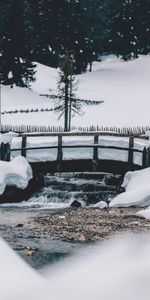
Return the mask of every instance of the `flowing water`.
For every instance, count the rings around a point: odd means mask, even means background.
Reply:
[[[104,201],[109,202],[116,193],[116,187],[106,185],[103,180],[98,174],[87,174],[73,173],[62,173],[60,174],[59,173],[52,175],[48,173],[45,177],[45,183],[43,188],[34,193],[32,197],[28,201],[24,201],[20,203],[6,204],[2,205],[2,207],[16,208],[25,209],[23,208],[30,209],[53,209],[51,210],[60,209],[65,209],[70,207],[75,200],[79,202],[83,207],[94,204],[100,201]]]

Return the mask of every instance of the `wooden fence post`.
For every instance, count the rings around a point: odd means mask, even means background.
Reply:
[[[2,160],[2,151],[3,143],[1,143],[0,146],[0,160]]]
[[[3,161],[10,161],[10,144],[8,143],[4,144],[6,143],[1,143],[0,148],[0,159]]]
[[[98,160],[98,147],[94,147],[93,152],[93,160]],[[94,137],[94,145],[97,145],[98,144],[99,136],[95,134]]]
[[[129,144],[128,159],[128,169],[131,170],[132,170],[133,164],[133,152],[134,142],[134,138],[132,135],[129,139]]]
[[[147,152],[147,167],[150,167],[150,147],[148,147]]]
[[[4,157],[3,155],[4,161],[10,161],[10,145],[11,144],[7,143],[5,144],[4,145]]]
[[[25,150],[27,143],[27,137],[25,136],[22,137],[22,142],[21,155],[26,158],[26,148]]]
[[[57,157],[57,161],[60,161],[58,162],[62,161],[63,157],[62,146],[62,135],[58,135],[58,150]]]
[[[142,167],[145,168],[147,167],[147,150],[145,146],[143,150],[142,161]]]
[[[96,171],[97,170],[98,160],[98,147],[94,147],[93,152],[93,163],[92,161],[93,165],[93,171]],[[94,136],[94,146],[97,145],[98,145],[99,137],[96,133]]]

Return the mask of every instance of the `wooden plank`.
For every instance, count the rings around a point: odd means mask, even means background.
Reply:
[[[93,160],[96,160],[94,161],[98,160],[98,149],[97,144],[98,146],[99,137],[96,133],[94,136],[93,154]]]
[[[63,157],[62,146],[62,135],[59,135],[58,138],[58,144],[57,149],[58,147],[57,161],[60,161],[58,162],[62,161]]]
[[[79,148],[95,148],[115,150],[128,151],[129,151],[129,148],[120,147],[114,146],[105,146],[92,144],[90,145],[77,144],[79,145],[63,145],[61,146],[62,150],[64,148],[68,149]],[[41,147],[34,147],[32,148],[28,147],[24,148],[25,151],[30,150],[37,150],[52,149],[56,149],[59,147],[57,146],[45,146]],[[136,153],[143,153],[143,151],[138,149],[134,149],[133,147],[132,151]],[[22,149],[18,148],[13,148],[15,149],[11,149],[11,151],[19,151]]]
[[[2,142],[0,145],[0,160],[2,160]]]
[[[150,147],[148,147],[147,152],[147,167],[150,167]]]
[[[62,132],[64,133],[58,132],[46,132],[42,131],[44,132],[33,132],[24,133],[20,134],[21,138],[22,136],[37,137],[41,137],[45,136],[47,137],[52,136],[50,137],[55,137],[59,135],[66,136],[72,136],[70,137],[79,136],[94,136],[96,133],[99,136],[114,136],[119,138],[121,136],[126,137],[124,136],[128,136],[126,134],[122,134],[114,132],[104,131],[92,131],[76,132]],[[139,137],[142,138],[144,137]]]
[[[93,171],[96,171],[97,170],[98,160],[98,149],[97,144],[98,146],[99,136],[96,134],[94,134],[94,140],[93,155]]]
[[[57,172],[60,172],[61,170],[61,166],[63,157],[62,144],[62,137],[60,134],[58,137],[58,145],[57,149],[58,147],[57,159],[57,163],[56,168]]]
[[[93,172],[93,166],[92,159],[90,160],[84,159],[86,160],[74,160],[72,161],[62,160],[60,169],[58,169],[58,161],[41,162],[31,163],[34,172],[39,172],[43,173],[52,172],[50,173],[59,172]],[[99,160],[97,166],[97,171],[95,172],[103,172],[107,173],[120,174],[123,176],[128,170],[128,162],[123,162],[108,160]],[[139,170],[143,167],[135,165],[133,170]]]
[[[1,143],[0,150],[0,160],[5,161],[10,161],[10,144],[8,143]]]
[[[4,144],[4,149],[3,160],[6,161],[10,161],[10,145],[11,144],[8,143]]]
[[[147,167],[147,150],[145,146],[143,150],[142,161],[142,167],[145,168]]]
[[[133,162],[133,157],[134,149],[133,151],[134,143],[134,138],[132,135],[129,139],[129,145],[128,158],[128,162],[129,170],[132,170]]]
[[[27,147],[26,149],[27,140],[27,136],[22,136],[22,142],[21,155],[24,157],[26,157],[26,153]]]
[[[0,160],[3,160],[3,153],[4,149],[3,151],[4,145],[4,143],[2,141],[0,148]]]

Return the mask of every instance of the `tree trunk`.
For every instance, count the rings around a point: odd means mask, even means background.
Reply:
[[[65,82],[65,107],[64,122],[64,131],[68,131],[68,99],[69,101],[68,92],[68,82]]]
[[[71,119],[72,105],[72,79],[70,82],[70,95],[69,99],[70,97],[69,102],[69,127],[68,129],[70,132],[71,128]]]
[[[88,64],[90,65],[89,70],[89,72],[92,72],[92,61]]]

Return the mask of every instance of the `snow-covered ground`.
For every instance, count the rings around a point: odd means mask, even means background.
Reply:
[[[77,97],[84,99],[104,100],[104,103],[97,106],[83,106],[84,116],[77,116],[72,119],[72,125],[79,126],[88,126],[92,125],[125,127],[150,125],[149,117],[150,105],[149,97],[150,89],[149,85],[150,71],[150,55],[146,56],[140,56],[138,59],[127,62],[122,61],[113,56],[107,58],[101,62],[95,62],[93,65],[93,72],[89,72],[76,76],[79,83],[78,91],[76,93]],[[36,81],[32,85],[32,91],[25,88],[14,87],[12,90],[10,87],[2,87],[2,111],[14,110],[16,109],[53,108],[54,104],[53,100],[38,95],[50,93],[55,94],[57,93],[57,88],[58,70],[38,64],[37,65]],[[2,115],[2,123],[15,125],[19,124],[34,125],[48,125],[52,126],[63,125],[63,117],[58,122],[58,115],[53,112],[33,112],[31,113],[26,113],[6,114]]]

